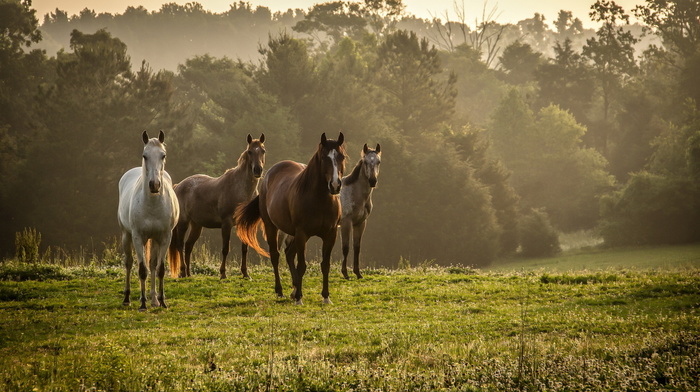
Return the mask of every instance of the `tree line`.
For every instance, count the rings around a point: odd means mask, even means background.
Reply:
[[[0,0],[1,27],[0,56],[0,254],[12,254],[15,233],[32,226],[42,233],[44,244],[69,249],[87,245],[97,249],[116,235],[116,183],[123,172],[139,164],[141,130],[163,129],[168,136],[168,170],[176,182],[196,172],[217,176],[234,165],[248,134],[265,133],[269,165],[284,158],[305,162],[315,150],[321,132],[345,132],[351,167],[364,143],[382,145],[384,163],[363,248],[365,259],[378,265],[395,266],[400,259],[482,265],[519,249],[526,254],[549,254],[558,250],[556,231],[597,229],[609,245],[692,242],[700,239],[700,192],[699,41],[700,6],[691,2],[654,0],[627,12],[610,0],[600,0],[592,5],[590,17],[601,24],[596,31],[585,31],[570,12],[561,11],[552,31],[540,14],[517,25],[499,25],[491,20],[470,28],[463,20],[419,20],[404,13],[401,0],[320,3],[309,9],[275,14],[239,1],[224,15],[204,11],[199,3],[166,4],[157,12],[130,7],[122,15],[96,14],[88,10],[70,18],[58,9],[40,24],[29,0]],[[125,38],[139,37],[141,47],[162,48],[174,31],[192,41],[193,52],[172,70],[152,68],[148,61],[171,61],[143,52],[135,65]],[[257,44],[255,60],[232,59],[207,44],[245,40],[249,24],[269,28],[265,44]],[[38,48],[43,38],[61,33],[69,37],[68,47],[53,54]],[[205,37],[194,33],[202,22],[221,33]],[[657,44],[639,51],[640,40],[655,36]],[[630,12],[645,24],[629,28]],[[145,34],[148,25],[157,27],[162,34]],[[275,30],[287,22],[291,29]]]

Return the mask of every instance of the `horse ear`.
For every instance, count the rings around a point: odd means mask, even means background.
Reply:
[[[340,131],[339,136],[337,140],[338,144],[341,145],[344,143],[344,136],[342,132],[341,133]]]
[[[380,145],[378,142],[375,149],[376,153],[380,153],[381,151]]]
[[[164,141],[164,133],[161,129],[159,132],[159,138],[158,138],[161,143],[165,142]]]
[[[247,142],[249,145],[252,141],[253,140],[251,134],[248,134],[247,137]]]
[[[363,147],[362,156],[363,154],[363,156],[369,152],[369,149],[367,144],[365,143]]]
[[[142,137],[144,144],[147,144],[149,140],[149,138],[146,130],[144,130],[142,134]]]
[[[264,133],[262,133],[259,139],[260,142],[263,143],[265,142],[265,137]]]
[[[321,144],[324,145],[326,144],[327,140],[325,132],[323,134],[322,132],[321,139]]]

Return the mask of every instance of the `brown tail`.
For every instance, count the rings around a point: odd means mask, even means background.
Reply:
[[[268,252],[261,248],[257,238],[258,227],[263,224],[260,213],[259,200],[259,195],[246,204],[242,204],[237,207],[235,214],[236,233],[242,242],[256,250],[261,256],[270,257]]]
[[[179,251],[177,248],[177,244],[180,243],[179,234],[180,234],[176,226],[173,230],[172,236],[168,251],[168,257],[170,268],[170,274],[172,278],[178,278],[180,272],[181,256]]]

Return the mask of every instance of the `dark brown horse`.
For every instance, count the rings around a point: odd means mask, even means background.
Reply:
[[[345,279],[349,279],[347,268],[347,257],[349,252],[350,236],[352,232],[354,258],[353,271],[358,279],[362,278],[359,265],[360,246],[367,220],[372,210],[373,205],[371,196],[374,188],[377,184],[381,159],[380,145],[378,143],[374,151],[365,144],[361,153],[361,158],[351,173],[343,179],[343,185],[340,196],[342,208],[341,227],[341,233],[343,260],[341,270]]]
[[[247,136],[247,149],[239,156],[237,167],[227,170],[222,176],[215,178],[201,174],[190,176],[176,185],[175,190],[181,211],[179,221],[173,232],[170,248],[169,257],[182,257],[184,251],[184,263],[181,263],[180,277],[190,276],[191,254],[194,245],[200,235],[203,228],[221,228],[222,240],[222,259],[220,269],[220,279],[226,279],[226,261],[229,250],[231,232],[234,225],[234,213],[239,204],[246,203],[256,196],[258,182],[262,175],[265,161],[264,134],[258,139],[252,139],[251,134]],[[243,277],[249,278],[247,270],[247,245],[243,242],[241,270]],[[185,235],[189,228],[189,234],[185,243]]]
[[[316,153],[307,165],[290,161],[281,161],[270,168],[262,181],[259,195],[247,204],[239,206],[236,213],[237,234],[242,241],[252,247],[260,254],[271,258],[275,276],[275,291],[279,297],[283,296],[278,267],[279,262],[278,231],[294,236],[294,240],[286,247],[285,252],[293,283],[292,299],[298,304],[302,304],[302,280],[306,270],[305,249],[307,240],[313,236],[318,236],[323,240],[321,269],[323,274],[322,296],[325,303],[330,303],[328,285],[331,252],[335,243],[341,209],[338,194],[341,188],[345,156],[344,137],[341,132],[337,140],[327,139],[324,132]],[[257,239],[257,229],[261,221],[271,254],[261,248]],[[294,257],[299,257],[295,266]]]

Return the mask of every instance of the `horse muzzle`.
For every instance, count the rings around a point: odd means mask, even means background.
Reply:
[[[152,194],[156,194],[160,192],[161,185],[160,181],[149,181],[149,187],[150,191]]]
[[[335,185],[332,180],[328,185],[330,194],[335,195],[339,194],[341,189],[342,183],[341,181],[338,181]]]
[[[375,187],[376,187],[377,182],[377,178],[369,178],[368,182],[369,182],[370,187],[374,188]]]
[[[254,166],[253,169],[253,176],[256,178],[260,178],[262,177],[263,169],[261,166]]]

